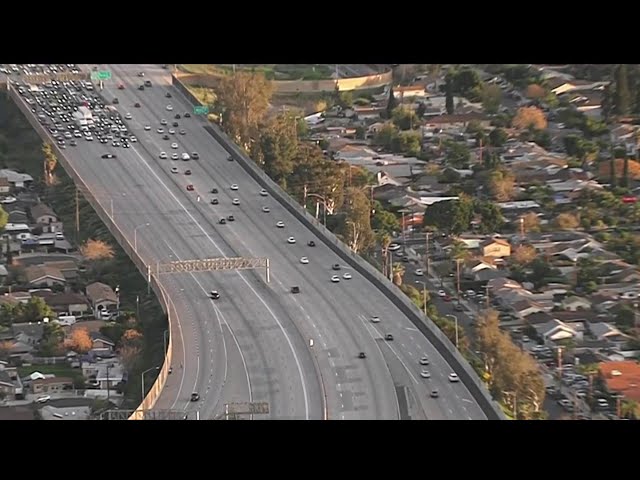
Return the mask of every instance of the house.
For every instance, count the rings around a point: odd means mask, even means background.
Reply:
[[[86,286],[86,294],[91,303],[95,315],[96,313],[102,310],[109,310],[116,307],[118,303],[117,295],[116,294],[111,287],[103,283],[96,282]]]
[[[107,360],[101,360],[94,362],[82,362],[82,371],[85,378],[93,378],[99,382],[99,388],[103,390],[111,389],[115,389],[117,385],[126,379],[125,369],[121,363],[116,359],[111,359]]]
[[[78,276],[78,266],[76,262],[72,260],[64,260],[60,261],[47,261],[40,266],[43,266],[57,268],[62,274],[67,281],[75,280]]]
[[[465,276],[471,276],[476,273],[482,270],[489,269],[495,270],[497,269],[495,265],[492,261],[493,257],[487,257],[485,260],[484,258],[478,259],[472,259],[466,262],[465,266],[464,271]]]
[[[27,174],[19,173],[9,169],[0,169],[0,177],[4,177],[8,179],[9,184],[18,189],[24,188],[32,183],[34,178]]]
[[[547,324],[552,321],[556,320],[555,315],[550,315],[552,314],[542,311],[533,313],[524,316],[525,321],[530,325],[533,326]]]
[[[512,309],[519,317],[524,318],[531,314],[541,312],[545,310],[542,306],[528,298],[522,298],[522,299],[515,301],[511,306]]]
[[[566,324],[558,320],[555,319],[545,324],[534,325],[534,327],[537,333],[543,340],[545,344],[552,344],[559,341],[568,340],[581,339],[582,335],[579,335],[578,329],[572,326]]]
[[[34,295],[43,298],[48,305],[55,311],[58,313],[67,312],[71,315],[80,317],[83,316],[89,312],[89,302],[85,296],[80,294],[71,292],[65,293],[55,293],[44,291],[34,292]]]
[[[511,246],[507,240],[499,238],[491,238],[493,239],[488,239],[480,243],[480,249],[482,257],[499,257],[497,258],[507,257],[511,255]]]
[[[426,129],[433,129],[437,128],[446,129],[457,129],[464,130],[471,121],[478,121],[483,128],[488,128],[490,125],[490,121],[484,114],[478,113],[468,113],[466,114],[460,114],[433,116],[428,118],[425,125]]]
[[[424,85],[410,85],[408,86],[397,86],[393,88],[394,97],[400,100],[418,97],[423,98],[427,96]]]
[[[610,275],[606,282],[610,283],[636,283],[640,282],[640,272],[636,268],[630,267],[623,270]]]
[[[596,340],[606,340],[614,344],[618,347],[627,342],[629,338],[628,336],[624,334],[614,326],[605,322],[589,323],[589,329]]]
[[[67,390],[73,390],[73,379],[66,377],[53,377],[51,378],[45,378],[33,380],[31,383],[31,387],[34,394],[39,394],[58,393]]]
[[[45,204],[41,203],[35,205],[31,207],[30,212],[31,216],[36,223],[41,224],[49,224],[58,222],[58,218],[51,208]]]
[[[640,402],[640,364],[634,361],[614,361],[612,362],[602,362],[599,366],[599,375],[609,392],[622,394],[628,399],[636,402]]]
[[[2,176],[1,178],[0,176],[0,194],[8,194],[10,191],[10,184],[7,178]]]
[[[90,332],[90,334],[93,344],[91,351],[91,353],[98,355],[103,352],[108,353],[113,352],[116,344],[104,335],[98,332]]]
[[[562,301],[561,304],[563,309],[573,312],[580,310],[587,310],[591,308],[591,302],[587,299],[576,296],[569,296]]]
[[[481,283],[485,283],[493,279],[504,278],[508,277],[509,274],[510,273],[504,270],[492,269],[483,269],[473,274],[473,281]]]
[[[31,286],[40,286],[45,285],[49,287],[56,285],[64,286],[66,283],[66,279],[59,269],[48,266],[29,266],[24,269],[24,273],[28,284]]]
[[[7,397],[14,397],[16,392],[16,386],[13,380],[9,374],[9,372],[3,369],[4,370],[0,370],[0,393],[4,394]]]
[[[44,324],[39,322],[37,323],[16,323],[10,326],[16,340],[23,343],[34,347],[40,343],[44,333]]]
[[[9,357],[13,359],[24,361],[30,361],[32,357],[32,354],[35,349],[32,345],[14,339],[13,341],[9,341]]]

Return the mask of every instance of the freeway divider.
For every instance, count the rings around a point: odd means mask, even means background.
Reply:
[[[128,419],[133,420],[139,420],[144,419],[144,412],[153,408],[166,383],[169,369],[171,365],[173,332],[177,325],[173,320],[177,319],[177,311],[175,307],[156,276],[149,267],[150,263],[146,262],[135,250],[131,242],[109,214],[107,209],[92,193],[87,184],[66,158],[63,151],[59,149],[57,144],[52,138],[49,133],[36,119],[25,102],[13,87],[9,86],[9,96],[19,108],[31,125],[44,141],[50,144],[64,170],[73,180],[77,187],[81,188],[84,196],[98,216],[126,253],[143,276],[148,276],[150,284],[160,301],[161,306],[168,318],[170,333],[165,354],[165,360],[157,378],[142,403]]]
[[[311,215],[286,192],[265,174],[263,170],[250,158],[213,123],[204,127],[246,171],[254,179],[319,238],[323,240],[337,255],[377,287],[400,311],[408,317],[415,326],[434,346],[449,364],[455,367],[456,372],[489,420],[501,420],[506,418],[499,404],[492,399],[490,393],[467,361],[433,321],[424,315],[399,288],[385,277],[379,271],[350,249]],[[172,84],[189,99],[194,106],[202,105],[198,98],[172,73]]]

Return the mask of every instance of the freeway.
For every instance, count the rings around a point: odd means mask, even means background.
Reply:
[[[448,383],[447,376],[454,370],[393,304],[355,271],[352,280],[331,284],[331,265],[341,260],[280,205],[259,195],[260,186],[234,162],[228,162],[226,152],[203,128],[204,120],[193,118],[178,121],[187,134],[165,142],[155,131],[164,117],[171,123],[175,112],[186,112],[192,107],[171,84],[166,72],[155,66],[110,65],[114,78],[103,93],[108,100],[119,97],[118,111],[133,114],[128,128],[140,139],[129,150],[82,141],[78,147],[65,150],[75,167],[108,212],[112,201],[115,221],[130,239],[136,229],[138,250],[148,262],[228,256],[269,257],[272,265],[271,284],[265,283],[261,272],[217,272],[171,275],[161,279],[181,315],[173,330],[174,370],[156,407],[199,410],[201,419],[220,415],[225,401],[268,401],[271,407],[270,418],[393,419],[397,418],[478,419],[487,418],[463,384]],[[159,151],[171,152],[169,142],[179,143],[178,153],[198,151],[202,159],[186,163],[158,159]],[[136,88],[142,81],[135,75],[141,67],[156,86],[139,92]],[[431,379],[421,379],[418,359],[425,354],[429,356]],[[209,205],[211,187],[218,187],[218,206]],[[214,289],[221,292],[221,299],[215,303],[207,298],[207,291]],[[232,224],[218,225],[218,218],[231,214],[237,218]],[[189,403],[189,395],[195,390],[202,396],[200,403]],[[105,161],[99,157],[109,150],[119,157]],[[299,296],[288,293],[293,284],[302,287]],[[430,390],[439,389],[440,399],[429,399]],[[181,175],[187,166],[194,172],[190,178]],[[395,335],[393,343],[382,340],[386,333]],[[383,319],[376,325],[369,321],[373,314]],[[310,258],[309,266],[298,262],[303,255]],[[298,239],[295,245],[286,244],[289,235]],[[126,90],[115,90],[117,82],[125,83]],[[169,172],[174,164],[182,172],[176,175]],[[233,182],[240,186],[236,193],[228,188]],[[285,229],[275,228],[277,220],[285,222]],[[193,184],[196,192],[186,192],[187,183]],[[318,244],[314,249],[305,245],[310,239]],[[368,359],[356,358],[361,351],[367,352]],[[269,205],[270,213],[262,212],[262,205]],[[240,200],[238,207],[231,204],[233,197]],[[170,102],[174,111],[165,109]],[[168,90],[173,98],[164,98]],[[143,108],[132,107],[138,101]]]

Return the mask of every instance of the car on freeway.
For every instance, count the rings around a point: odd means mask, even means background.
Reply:
[[[423,369],[420,374],[421,377],[424,378],[430,378],[431,376],[430,372],[427,370]]]
[[[226,220],[225,218],[221,218],[219,221],[219,224],[223,225],[226,224]]]
[[[176,167],[172,167],[171,169],[171,173],[175,174],[179,173],[178,168]]]
[[[134,105],[135,108],[141,108],[141,104],[138,102],[137,101]]]
[[[130,140],[132,143],[136,143],[137,141],[137,137],[133,136],[132,137],[131,135]]]
[[[167,154],[166,152],[162,152],[159,154],[159,158],[162,159],[167,159]]]
[[[150,80],[145,80],[144,82],[144,86],[147,87],[152,87],[152,84]]]
[[[165,140],[170,140],[170,136],[168,134],[164,134],[166,135],[163,135],[162,139]]]
[[[333,275],[331,278],[331,282],[334,283],[339,283],[340,281],[340,277],[337,275]]]
[[[316,245],[314,241],[312,240],[311,240],[306,244],[310,247],[315,247]]]
[[[162,126],[166,126],[168,123],[166,119],[161,119],[160,123]]]
[[[236,206],[240,205],[240,200],[238,198],[234,198],[232,201],[232,203],[235,207]]]
[[[219,200],[217,198],[213,198],[210,203],[213,205],[217,205],[219,204]]]
[[[262,208],[262,212],[267,213],[269,213],[270,212],[270,208],[267,206],[263,206]]]
[[[200,399],[200,397],[198,393],[195,392],[191,394],[190,401],[193,402],[198,402]]]
[[[341,270],[341,266],[338,264],[333,264],[332,266],[332,270],[337,271]]]
[[[75,146],[73,147],[77,146],[77,142],[75,140],[71,140],[69,144],[71,146]]]
[[[212,290],[210,293],[210,297],[213,299],[219,299],[220,297],[220,295],[218,291],[216,290]]]
[[[292,236],[288,237],[287,242],[287,243],[291,244],[295,244],[296,242],[296,241],[295,237]]]
[[[284,228],[285,226],[284,222],[280,221],[276,223],[276,227],[279,228]]]
[[[388,341],[393,341],[394,339],[393,335],[391,334],[386,334],[385,336],[385,340]]]
[[[298,286],[294,286],[292,287],[291,288],[291,293],[296,294],[300,293],[300,287]]]
[[[166,92],[165,97],[168,98],[172,98],[172,96],[170,92]]]
[[[453,383],[459,382],[459,378],[457,374],[455,373],[450,373],[448,376],[448,380]]]
[[[231,190],[233,191],[237,191],[239,188],[237,184],[232,184],[230,187]]]
[[[308,257],[301,257],[300,262],[302,264],[309,264],[309,260]]]
[[[184,152],[186,153],[182,153],[181,158],[184,161],[189,161],[191,157],[190,157],[188,153]]]
[[[427,366],[425,365],[429,365],[430,362],[428,357],[427,356],[423,356],[419,361],[420,365]]]
[[[343,276],[344,279],[347,280],[352,279],[352,275],[349,272],[345,272]]]
[[[180,129],[179,133],[181,134],[179,135],[184,135],[186,134],[186,130],[182,129]]]
[[[145,131],[147,131],[151,130],[151,126],[149,125],[145,125],[144,128]]]
[[[199,155],[198,152],[192,152],[191,155],[192,158],[196,160],[199,159]]]
[[[228,215],[227,220],[232,222],[235,221],[235,217],[232,215]]]
[[[211,189],[211,193],[213,194],[217,194],[219,193],[218,189],[214,187],[214,188]]]
[[[145,75],[145,73],[141,71],[136,75],[139,77],[144,77]]]
[[[124,90],[125,88],[124,84],[120,83],[118,85],[118,89],[120,90]]]
[[[179,155],[176,153],[172,153],[171,158],[173,160],[179,160]]]
[[[188,190],[186,191],[194,191],[194,186],[192,184],[188,184],[190,185],[187,185],[186,189]]]
[[[119,104],[119,102],[118,98],[114,98],[112,101],[112,104]]]
[[[190,118],[191,116],[192,115],[188,112],[185,112],[184,115],[185,118]]]
[[[362,359],[366,359],[366,353],[364,352],[360,352],[358,356],[358,358]]]
[[[439,397],[439,393],[438,390],[432,390],[430,393],[430,397],[433,398],[437,398]]]
[[[414,273],[417,276],[423,276],[424,274],[423,270],[421,269],[416,269]]]
[[[227,158],[228,161],[232,161],[234,160],[232,155],[229,155]]]
[[[174,120],[175,118],[176,120],[181,118],[181,115],[178,113],[177,112],[174,116]]]
[[[380,321],[381,321],[379,316],[372,316],[371,318],[371,322],[374,323],[380,323]]]
[[[262,189],[261,188],[260,195],[264,197],[268,196],[268,192],[264,189]]]
[[[160,127],[158,128],[156,129],[158,130],[156,130],[158,134],[163,134],[165,132],[164,128]]]
[[[130,120],[132,119],[132,115],[130,113],[126,113],[125,116],[125,120]]]
[[[166,110],[169,111],[173,111],[173,106],[170,104],[166,106]]]
[[[175,143],[173,143],[170,145],[172,149],[177,149],[179,148],[178,144],[174,142]]]
[[[116,158],[116,155],[111,153],[106,153],[102,155],[101,158],[106,159],[111,159]]]
[[[145,90],[145,88],[143,84],[141,84],[140,86],[139,84],[138,90],[143,91]]]
[[[178,122],[173,122],[172,125],[172,127],[177,128],[179,126]]]
[[[183,173],[188,176],[192,174],[191,170],[187,170]]]
[[[168,134],[172,135],[176,135],[174,134],[176,133],[174,129],[169,129],[168,132]]]

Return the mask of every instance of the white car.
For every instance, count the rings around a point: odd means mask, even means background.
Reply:
[[[263,205],[262,210],[264,213],[268,213],[270,212],[270,208],[268,206],[264,206]]]
[[[166,126],[168,123],[166,119],[161,119],[161,125]]]
[[[63,233],[59,232],[58,231],[55,235],[55,240],[64,240],[65,238]]]
[[[149,131],[151,130],[151,126],[149,125],[145,125],[144,128],[145,131]]]
[[[129,113],[128,112],[125,116],[126,121],[127,120],[131,120],[132,119],[132,115]]]
[[[183,161],[187,161],[191,158],[188,153],[184,152],[186,153],[182,153],[181,158]]]
[[[296,242],[296,241],[295,237],[292,236],[288,238],[287,241],[290,244],[295,244]]]
[[[176,134],[174,133],[176,133],[174,129],[169,129],[168,132],[169,134],[174,135]]]
[[[91,135],[87,135],[89,136],[86,136],[86,140],[89,141],[93,141],[93,137]]]
[[[277,221],[276,227],[279,228],[284,228],[285,226],[284,222],[280,221],[278,223]]]
[[[399,250],[400,250],[401,247],[402,246],[396,243],[392,243],[388,246],[388,250],[393,252]]]
[[[337,275],[333,275],[331,278],[331,282],[335,283],[339,283],[340,281],[340,277]]]
[[[440,297],[444,297],[448,295],[447,294],[444,290],[439,290],[438,292],[438,296]]]
[[[300,263],[303,264],[309,264],[309,259],[307,257],[303,257],[300,259]]]
[[[170,104],[166,106],[166,110],[169,111],[173,111],[173,106]]]
[[[371,318],[371,322],[374,323],[380,323],[380,317],[378,316],[372,316]]]
[[[352,275],[348,272],[347,272],[343,274],[343,278],[347,280],[352,279]]]
[[[431,376],[430,372],[427,370],[425,370],[423,369],[420,374],[421,377],[424,378],[430,378]]]
[[[179,158],[179,157],[177,153],[173,153],[171,156],[171,159],[174,160],[178,160]]]
[[[232,200],[232,204],[236,206],[240,205],[240,200],[238,198],[235,198]]]
[[[178,168],[176,167],[172,167],[171,169],[171,173],[175,174],[179,173],[178,170]]]
[[[167,159],[167,153],[165,152],[161,152],[159,156],[160,159]]]
[[[459,382],[459,378],[457,374],[455,373],[450,373],[448,377],[448,380],[453,383]]]
[[[264,189],[262,189],[261,188],[260,195],[264,197],[268,196],[268,192]]]
[[[130,142],[132,143],[136,143],[137,142],[137,138],[135,136],[131,136],[130,138]]]
[[[164,132],[164,128],[160,127],[157,129],[157,133],[159,134],[163,134]]]
[[[427,366],[425,365],[429,365],[429,358],[427,356],[423,356],[419,361],[420,365]]]
[[[414,270],[416,271],[414,272],[416,276],[423,276],[424,274],[423,270],[421,269],[416,269],[418,270]]]
[[[45,403],[51,400],[51,396],[47,395],[43,396],[41,396],[36,399],[36,402],[39,403]]]
[[[177,149],[179,148],[178,144],[174,142],[174,143],[171,144],[171,148],[173,149]]]
[[[237,191],[239,188],[237,184],[232,184],[230,188],[233,191]]]

